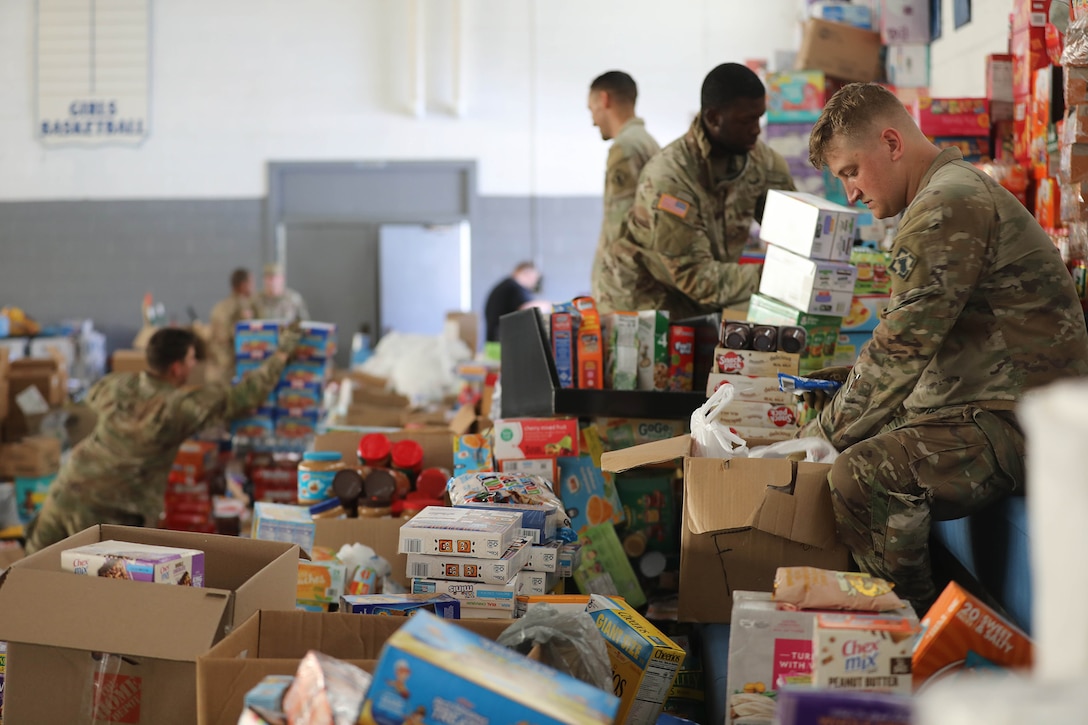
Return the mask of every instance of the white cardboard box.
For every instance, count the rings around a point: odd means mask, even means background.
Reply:
[[[522,514],[491,510],[429,506],[400,528],[398,552],[406,554],[441,554],[486,559],[500,559],[513,542],[521,526]]]
[[[526,539],[518,539],[504,554],[501,559],[485,559],[451,556],[412,554],[407,557],[407,576],[411,578],[436,578],[504,585],[509,583],[528,563],[531,546]]]
[[[795,254],[781,247],[770,246],[767,250],[759,292],[807,313],[843,317],[850,311],[857,274],[857,268],[847,262],[835,262],[812,259]]]
[[[777,376],[766,376],[762,377],[727,374],[723,373],[709,373],[706,392],[708,399],[722,385],[728,383],[734,386],[734,400],[752,402],[773,403],[787,405],[793,404],[797,401],[795,395],[780,390]]]
[[[806,257],[835,261],[848,262],[853,245],[854,231],[859,212],[855,210],[807,193],[769,190],[759,237],[765,241]]]
[[[902,610],[879,613],[835,612],[822,612],[817,615],[813,636],[812,683],[814,687],[890,693],[908,695],[912,692],[912,654],[919,623],[910,607]]]
[[[465,615],[466,610],[482,610],[504,612],[509,612],[511,616],[516,609],[517,583],[516,578],[508,583],[502,585],[435,579],[424,579],[418,578],[412,580],[412,593],[434,593],[447,594],[461,601],[462,618],[470,618]]]
[[[559,583],[560,578],[557,573],[534,572],[526,570],[518,573],[516,577],[517,583],[517,596],[541,595],[551,593]]]

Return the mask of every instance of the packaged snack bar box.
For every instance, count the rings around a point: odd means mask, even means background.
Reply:
[[[821,612],[817,616],[813,637],[813,654],[812,685],[818,688],[855,690],[908,695],[912,692],[911,655],[919,624],[913,612],[908,607],[902,614],[892,611],[875,614]]]
[[[517,587],[517,596],[544,595],[553,592],[559,584],[560,578],[557,573],[550,573],[526,571],[521,571],[516,575]]]
[[[253,538],[295,544],[308,553],[313,547],[315,532],[315,523],[309,512],[308,507],[266,502],[255,502],[254,508]]]
[[[405,554],[454,555],[472,558],[501,559],[512,544],[521,525],[522,513],[480,509],[429,506],[401,527],[398,552]]]
[[[273,354],[277,349],[280,325],[280,321],[274,320],[243,320],[236,323],[235,328],[235,354],[238,359],[261,360]]]
[[[1033,660],[1032,643],[1026,634],[953,581],[947,587],[921,621],[922,633],[913,652],[913,675],[915,688],[963,670],[998,666],[1013,669],[1029,669]]]
[[[433,579],[442,579],[505,585],[509,583],[528,563],[532,547],[527,539],[516,539],[500,559],[476,559],[465,557],[434,555],[410,554],[407,559],[407,577],[412,578]]]
[[[406,723],[531,723],[538,725],[606,725],[613,722],[619,702],[613,695],[529,659],[505,647],[424,612],[413,617],[390,637],[379,660],[360,722],[372,722],[378,725],[402,725]]]
[[[734,401],[724,408],[719,415],[718,420],[723,424],[729,426],[783,428],[796,430],[798,422],[797,403],[785,404],[780,404]]]
[[[343,595],[339,601],[339,612],[347,614],[366,614],[390,616],[414,616],[421,612],[428,612],[442,619],[460,619],[461,606],[459,601],[453,597],[445,595],[423,594],[407,593],[409,594],[389,594]]]
[[[505,584],[487,584],[476,582],[455,581],[439,579],[418,579],[412,579],[412,593],[417,594],[446,594],[458,600],[461,606],[462,618],[467,617],[466,610],[482,610],[486,613],[501,612],[506,616],[512,616],[516,609],[517,585],[516,578]]]
[[[791,393],[780,391],[778,376],[765,376],[761,377],[719,373],[711,373],[708,377],[706,393],[708,399],[722,385],[727,383],[733,385],[734,391],[734,400],[747,402],[768,403],[783,405],[794,405],[798,399]]]
[[[123,541],[109,540],[61,551],[61,568],[76,574],[128,580],[202,587],[204,582],[204,553],[199,550],[157,546]]]
[[[798,374],[800,359],[798,354],[779,352],[768,352],[749,350],[737,350],[719,347],[714,350],[714,372],[722,374],[767,377],[776,377],[779,373]]]
[[[552,541],[545,544],[539,544],[528,546],[529,552],[527,563],[523,566],[524,570],[539,572],[554,572],[558,570],[558,563],[560,548],[563,542],[557,541]]]

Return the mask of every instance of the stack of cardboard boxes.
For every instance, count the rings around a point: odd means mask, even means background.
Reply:
[[[68,377],[64,360],[56,355],[39,358],[26,357],[6,363],[5,351],[0,350],[0,374],[4,374],[4,382],[0,382],[0,393],[5,387],[7,392],[0,406],[0,414],[6,409],[3,428],[5,441],[13,442],[37,432],[44,416],[50,409],[63,405],[67,398],[67,387]]]
[[[49,487],[59,471],[61,451],[61,444],[57,438],[49,436],[29,436],[17,442],[0,445],[0,480],[14,480],[17,510],[20,522],[25,526],[34,515],[43,503]]]

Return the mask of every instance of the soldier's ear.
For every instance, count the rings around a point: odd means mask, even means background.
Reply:
[[[701,111],[702,120],[706,129],[714,135],[719,133],[723,124],[723,109],[710,108]]]

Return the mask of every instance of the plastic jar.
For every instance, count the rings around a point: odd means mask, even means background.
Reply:
[[[447,489],[447,485],[451,476],[449,471],[442,468],[433,467],[422,470],[417,478],[415,487],[416,491],[431,499],[441,499]]]
[[[298,466],[298,502],[302,505],[309,505],[324,501],[332,495],[332,482],[337,472],[341,470],[344,466],[341,454],[333,451],[306,452]]]
[[[355,518],[357,514],[358,504],[363,492],[363,477],[357,469],[351,468],[346,468],[337,473],[334,478],[332,486],[333,492],[348,518]]]
[[[391,502],[397,493],[398,485],[403,486],[407,481],[406,477],[398,472],[387,469],[377,468],[371,470],[363,482],[363,495],[360,500],[361,506],[370,501]]]
[[[392,467],[406,474],[410,480],[414,481],[423,468],[423,447],[414,440],[402,440],[392,444],[391,455]]]
[[[360,440],[357,453],[360,462],[369,466],[387,466],[390,459],[392,444],[384,434],[376,433],[371,433],[363,436]]]
[[[345,516],[345,511],[338,498],[331,498],[310,506],[309,512],[313,520],[321,519],[339,518]]]

